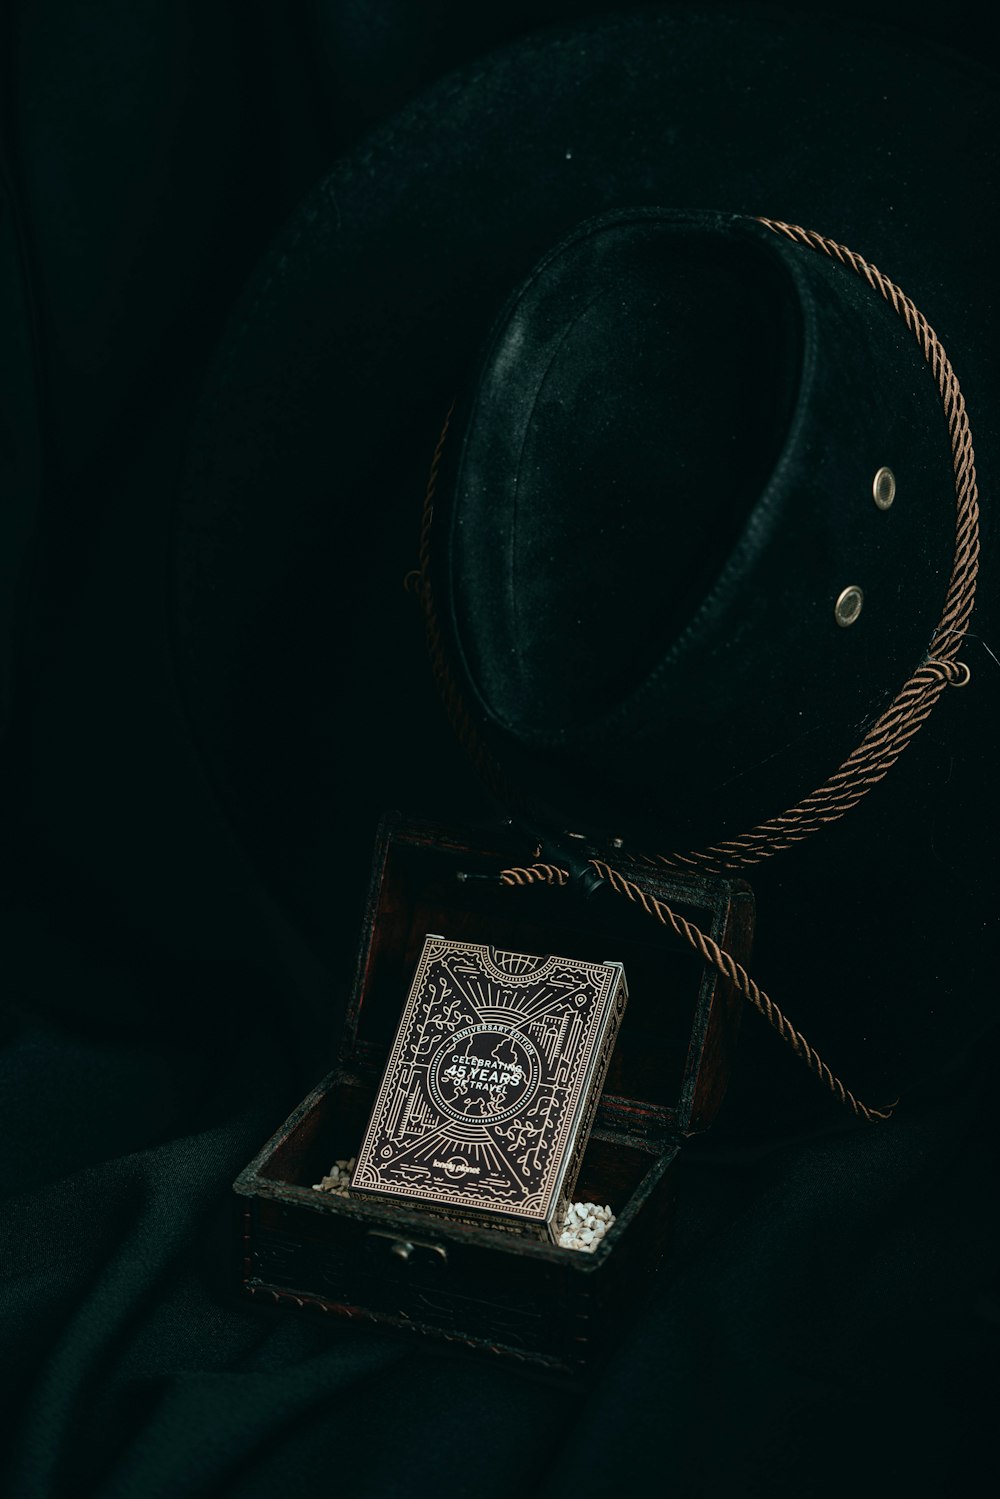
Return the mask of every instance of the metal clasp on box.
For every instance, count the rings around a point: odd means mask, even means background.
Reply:
[[[382,1230],[369,1230],[366,1238],[388,1241],[388,1253],[400,1263],[406,1264],[441,1267],[447,1264],[447,1251],[445,1247],[431,1242],[402,1238],[393,1233]]]

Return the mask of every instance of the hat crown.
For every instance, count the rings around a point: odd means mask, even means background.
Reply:
[[[828,775],[921,659],[941,609],[952,553],[951,475],[946,423],[923,357],[894,313],[850,272],[744,218],[647,209],[586,223],[545,258],[509,302],[485,351],[445,479],[446,595],[462,687],[482,711],[501,758],[530,755],[530,780],[560,817],[645,826],[646,835],[700,838],[736,831],[779,810]],[[895,472],[906,502],[887,511],[873,502],[872,479],[883,466]],[[845,591],[864,606],[845,630]]]

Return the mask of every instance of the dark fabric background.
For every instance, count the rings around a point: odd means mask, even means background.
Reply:
[[[223,3],[43,0],[7,6],[0,35],[0,265],[3,518],[3,846],[0,852],[0,1073],[3,1485],[17,1499],[222,1495],[253,1499],[317,1489],[349,1495],[647,1492],[686,1496],[969,1492],[991,1458],[1000,1316],[996,1262],[996,1125],[989,1049],[908,1101],[905,1117],[862,1134],[834,1116],[802,1131],[741,1132],[739,1111],[686,1153],[676,1248],[643,1314],[600,1379],[583,1395],[550,1390],[494,1365],[460,1363],[386,1334],[242,1306],[235,1297],[228,1184],[328,1065],[329,997],[346,978],[364,878],[344,881],[336,942],[303,934],[209,795],[196,747],[181,733],[162,732],[153,764],[135,756],[171,678],[119,600],[163,588],[163,559],[143,538],[175,489],[195,394],[248,275],[298,200],[355,140],[447,70],[535,26],[598,13],[597,4]],[[993,32],[978,6],[882,3],[841,10],[896,24],[980,60],[995,58]],[[118,641],[114,679],[76,641]],[[314,687],[349,694],[360,663],[344,661],[342,679]]]

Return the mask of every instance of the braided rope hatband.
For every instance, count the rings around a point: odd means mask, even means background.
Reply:
[[[824,783],[794,806],[731,840],[719,841],[703,851],[652,855],[652,861],[677,869],[694,868],[717,873],[752,865],[807,838],[854,807],[873,786],[881,781],[926,720],[947,685],[967,686],[970,676],[968,667],[956,659],[973,610],[980,553],[978,491],[972,438],[964,398],[951,364],[932,327],[902,290],[857,253],[813,231],[760,217],[759,223],[796,243],[828,255],[863,279],[885,299],[914,335],[935,378],[948,424],[956,491],[956,534],[954,560],[943,610],[926,657],[852,753]]]
[[[943,611],[925,658],[846,760],[814,791],[786,811],[732,839],[720,841],[699,852],[647,854],[622,852],[628,862],[720,874],[746,868],[795,845],[847,813],[885,776],[931,713],[947,685],[966,686],[970,679],[969,667],[957,658],[973,610],[980,554],[978,491],[971,431],[960,384],[933,327],[900,288],[869,262],[846,247],[809,229],[761,217],[756,222],[797,244],[829,256],[867,282],[889,304],[913,334],[936,381],[948,425],[956,492],[956,535],[954,559]],[[889,1118],[893,1109],[868,1107],[847,1088],[740,964],[700,929],[603,860],[594,857],[590,866],[613,890],[637,904],[690,945],[748,1000],[842,1104],[867,1122]],[[483,776],[507,799],[517,796],[485,745],[450,670],[433,599],[430,578],[430,540],[434,499],[443,448],[451,417],[449,412],[433,456],[422,517],[418,569],[408,579],[420,596],[425,612],[429,656],[452,725]],[[568,870],[542,862],[502,871],[500,878],[507,886],[568,882]]]

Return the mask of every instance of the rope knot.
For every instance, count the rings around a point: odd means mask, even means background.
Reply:
[[[966,687],[971,680],[971,670],[965,662],[932,658],[925,663],[925,670],[938,679],[944,681],[949,685],[959,687]]]

